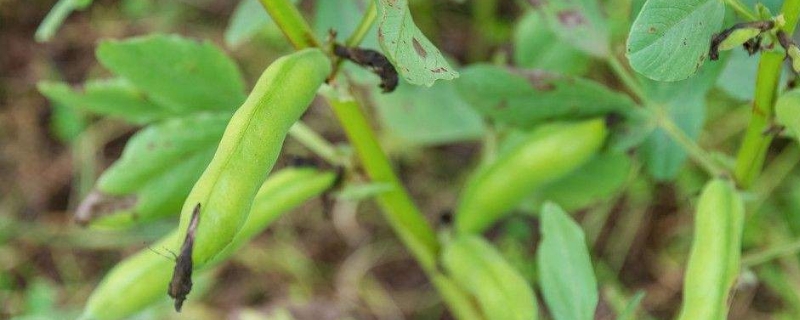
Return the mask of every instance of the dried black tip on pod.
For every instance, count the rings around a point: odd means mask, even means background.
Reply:
[[[385,94],[395,90],[399,82],[397,71],[385,56],[378,51],[356,47],[346,47],[339,44],[334,44],[334,54],[339,57],[349,60],[369,70],[379,76],[381,80],[380,87]]]
[[[191,290],[193,284],[191,279],[193,269],[192,254],[194,243],[196,230],[199,223],[201,206],[199,202],[193,211],[190,223],[187,229],[186,237],[178,255],[170,284],[168,290],[168,295],[175,299],[174,306],[176,311],[180,312],[184,301]]]

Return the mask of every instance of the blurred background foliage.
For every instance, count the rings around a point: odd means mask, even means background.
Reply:
[[[143,0],[97,0],[88,9],[70,15],[49,43],[35,43],[33,33],[55,2],[39,0],[0,0],[0,215],[0,318],[31,319],[73,318],[78,315],[89,293],[109,268],[126,255],[144,247],[170,230],[174,220],[157,221],[122,232],[83,229],[72,222],[72,212],[103,170],[117,159],[136,126],[88,114],[65,105],[51,104],[35,89],[38,80],[56,80],[78,85],[89,79],[110,76],[97,62],[94,54],[98,40],[156,33],[177,33],[190,38],[210,40],[238,62],[248,88],[271,60],[293,50],[255,1],[193,0],[169,1]],[[283,218],[226,264],[200,280],[183,314],[175,314],[168,303],[148,309],[138,319],[258,319],[268,315],[274,319],[449,319],[435,292],[370,202],[338,200],[329,214],[316,199]],[[554,194],[532,196],[529,207],[537,206],[540,198],[562,196],[565,209],[575,212],[589,243],[601,293],[597,319],[612,319],[632,301],[640,301],[639,318],[672,318],[679,308],[682,275],[691,239],[692,204],[707,176],[691,164],[648,169],[637,158],[608,154],[593,160],[591,169],[618,187],[592,184],[592,180],[577,180],[587,194],[575,194],[569,184],[547,188]],[[379,95],[365,88],[387,152],[392,156],[401,179],[430,220],[435,222],[454,205],[460,187],[480,156],[479,140],[487,133],[479,115],[469,109],[453,83],[440,81],[432,89],[401,84],[393,95]],[[559,41],[524,1],[469,0],[411,1],[415,22],[432,41],[458,65],[491,62],[586,76],[623,92],[605,65]],[[750,194],[745,233],[744,272],[733,298],[730,319],[800,319],[800,241],[800,174],[795,167],[800,159],[799,148],[779,139],[771,148],[769,166]],[[694,132],[703,147],[732,153],[748,121],[756,60],[735,51],[721,68],[717,83],[696,99],[701,107],[681,114],[706,125]],[[535,278],[533,250],[540,240],[538,217],[518,214],[487,233],[507,258],[530,279]],[[344,36],[354,29],[366,1],[303,0],[298,3],[322,39],[332,27]],[[616,52],[621,52],[630,17],[644,1],[603,0],[606,14],[620,19],[612,28]],[[315,104],[303,120],[335,144],[346,141],[326,106]],[[308,157],[308,151],[289,138],[283,154]],[[378,48],[374,36],[363,43],[365,47]],[[651,150],[631,150],[645,160]]]

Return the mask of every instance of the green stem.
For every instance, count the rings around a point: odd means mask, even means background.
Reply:
[[[350,98],[335,97],[335,93],[327,95],[328,101],[362,163],[364,169],[373,182],[386,183],[392,186],[392,190],[381,194],[376,197],[390,224],[397,233],[403,242],[412,252],[426,271],[434,271],[439,248],[434,231],[416,207],[393,172],[386,155],[381,149],[379,144],[357,102]]]
[[[259,0],[268,13],[279,27],[287,38],[297,50],[312,47],[319,47],[319,42],[316,38],[311,28],[304,19],[299,10],[289,0]]]
[[[366,172],[373,181],[387,183],[393,186],[391,190],[376,196],[377,201],[390,225],[421,266],[453,313],[459,315],[460,320],[482,319],[481,314],[477,307],[469,302],[469,295],[451,281],[438,270],[436,261],[439,253],[439,245],[435,233],[422,214],[417,208],[394,173],[387,157],[380,146],[357,102],[348,97],[343,98],[335,92],[328,92],[327,99],[355,150]],[[316,43],[310,28],[295,7],[286,0],[260,0],[276,23],[297,49],[308,47],[310,42]],[[286,28],[297,28],[297,30],[308,30],[308,33],[292,31]],[[269,8],[281,8],[274,14]],[[355,36],[351,39],[357,39],[363,36]]]
[[[359,24],[352,34],[348,38],[345,43],[346,46],[351,47],[356,46],[362,42],[371,28],[377,16],[377,12],[376,5],[374,1],[369,1],[369,5],[364,14]]]
[[[636,98],[638,98],[643,104],[648,105],[650,104],[644,91],[640,84],[630,71],[623,66],[615,55],[611,54],[606,60],[615,75],[616,75],[626,88],[632,92]]]
[[[690,157],[712,176],[718,176],[725,175],[727,171],[723,166],[719,164],[691,138],[680,128],[675,123],[670,116],[665,113],[663,109],[652,103],[640,84],[630,72],[612,55],[606,60],[614,73],[622,82],[641,102],[648,113],[658,126],[674,141],[679,144]]]
[[[735,171],[735,177],[739,186],[746,189],[750,187],[761,171],[769,147],[774,136],[764,132],[772,125],[774,110],[774,103],[776,99],[784,57],[783,53],[771,52],[763,52],[760,59],[756,81],[756,86],[751,118],[743,140],[738,152]],[[792,34],[796,26],[800,12],[800,0],[784,0],[782,10],[786,23],[782,29],[788,34]]]
[[[339,154],[334,146],[302,122],[302,121],[298,121],[289,129],[289,135],[317,155],[332,165],[348,166],[347,161]]]
[[[753,21],[758,20],[757,15],[748,9],[746,5],[739,0],[725,0],[725,3],[737,12],[741,16],[748,20]]]
[[[739,186],[743,188],[749,188],[761,170],[770,144],[773,138],[772,134],[764,133],[771,126],[775,99],[784,55],[773,52],[762,52],[756,79],[755,95],[752,108],[751,118],[738,152],[735,171],[735,178]]]

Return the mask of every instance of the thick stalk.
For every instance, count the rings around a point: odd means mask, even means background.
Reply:
[[[743,140],[738,152],[735,171],[735,177],[739,186],[746,189],[750,187],[762,169],[767,152],[774,135],[765,132],[772,124],[774,112],[774,103],[776,99],[782,65],[785,57],[783,53],[771,52],[763,52],[760,59],[756,81],[755,97],[753,102],[751,118]],[[798,21],[798,15],[800,15],[800,0],[785,0],[782,9],[786,23],[783,29],[787,34],[792,34]]]
[[[471,301],[468,294],[454,284],[436,268],[436,262],[439,252],[439,246],[435,233],[411,199],[394,173],[387,157],[378,144],[376,136],[372,131],[367,120],[356,101],[349,99],[334,97],[326,97],[354,148],[366,172],[373,181],[392,184],[393,189],[377,196],[378,203],[388,221],[403,243],[417,260],[452,312],[465,320],[482,319],[481,313]],[[297,49],[304,48],[318,43],[308,25],[294,6],[286,0],[260,0],[272,17]],[[280,8],[275,15],[269,8]],[[309,32],[298,32],[286,28],[294,28]],[[349,39],[358,39],[364,37],[355,35]],[[374,20],[374,18],[365,17],[362,21]],[[368,8],[367,15],[373,14]]]
[[[409,248],[425,270],[430,271],[435,270],[436,260],[438,253],[438,243],[434,232],[423,216],[416,207],[393,172],[386,155],[382,150],[357,102],[353,99],[345,98],[328,97],[328,101],[357,154],[365,171],[374,182],[392,184],[392,190],[379,194],[376,198],[388,221],[405,245]]]
[[[286,37],[296,49],[301,49],[311,47],[319,47],[319,42],[316,38],[311,28],[304,19],[302,15],[290,1],[284,0],[259,0],[262,5],[282,31]]]

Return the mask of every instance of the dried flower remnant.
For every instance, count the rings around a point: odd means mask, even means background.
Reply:
[[[365,49],[357,47],[346,47],[338,44],[334,44],[334,54],[339,57],[349,60],[357,64],[370,70],[381,78],[381,83],[379,86],[385,94],[394,91],[398,84],[398,73],[394,67],[384,55],[377,51],[369,49]],[[415,46],[418,52],[424,50],[421,46]]]
[[[194,243],[196,230],[199,223],[201,205],[198,203],[194,209],[192,214],[191,221],[187,230],[186,236],[176,261],[172,279],[169,286],[168,293],[175,301],[174,305],[176,311],[180,312],[183,303],[192,288],[192,282],[191,278],[193,269],[192,254]]]

